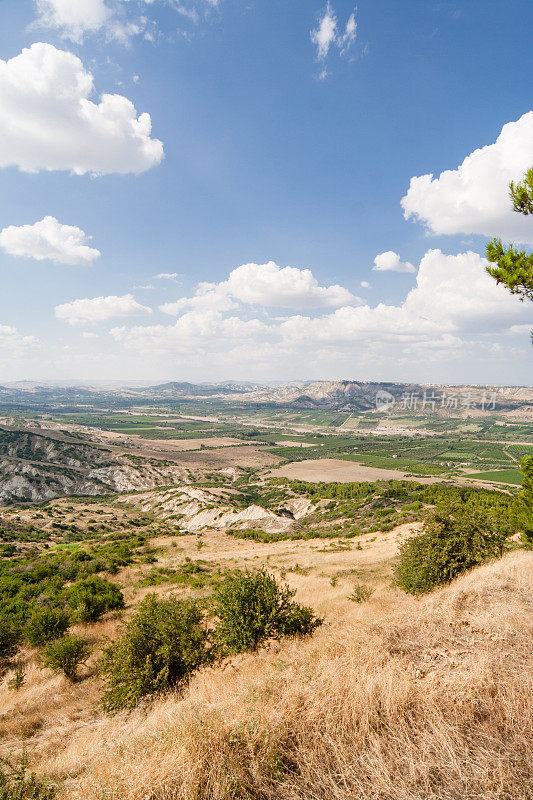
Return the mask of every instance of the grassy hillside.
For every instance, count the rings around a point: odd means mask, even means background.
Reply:
[[[462,800],[531,799],[532,634],[533,553],[519,552],[466,575],[422,602],[387,594],[353,608],[303,646],[288,644],[200,673],[182,699],[173,695],[134,715],[87,720],[68,743],[55,733],[55,746],[42,756],[41,767],[63,779],[63,800],[93,800],[104,797],[119,800],[205,800],[229,800],[234,798],[343,800],[361,797],[378,800]]]

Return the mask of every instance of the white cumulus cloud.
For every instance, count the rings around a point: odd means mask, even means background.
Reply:
[[[163,157],[163,145],[159,140],[151,138],[151,120],[148,112],[138,115],[131,101],[119,94],[102,94],[98,103],[89,99],[94,90],[93,78],[77,56],[45,43],[36,43],[8,61],[0,60],[0,167],[16,166],[23,171],[64,170],[77,174],[141,173],[160,163]]]
[[[533,243],[533,224],[529,218],[514,212],[509,198],[508,185],[510,181],[520,179],[528,168],[533,166],[533,110],[514,121],[507,123],[494,143],[473,151],[456,169],[443,171],[439,177],[428,174],[411,178],[409,189],[401,202],[406,218],[415,218],[425,224],[429,232],[436,234],[479,234],[487,236],[497,235],[505,239]]]
[[[132,294],[127,294],[122,296],[105,296],[77,299],[71,302],[56,306],[54,310],[56,318],[67,321],[71,325],[88,322],[94,323],[107,321],[114,318],[148,315],[152,313],[151,308],[142,305],[136,301]]]
[[[273,307],[288,308],[310,308],[336,306],[360,301],[349,291],[340,285],[320,286],[310,269],[301,269],[289,266],[281,267],[272,262],[261,265],[251,263],[239,266],[230,273],[228,279],[221,287],[232,297],[244,303]]]
[[[494,344],[494,337],[519,333],[531,320],[529,307],[493,281],[485,270],[487,261],[472,251],[450,256],[435,248],[427,252],[420,262],[415,285],[400,303],[371,305],[353,301],[323,312],[312,293],[305,311],[287,316],[257,315],[267,298],[278,307],[291,308],[294,301],[294,284],[289,292],[257,285],[253,269],[249,275],[234,270],[225,281],[215,284],[200,284],[195,295],[163,306],[162,310],[179,316],[173,324],[122,326],[113,328],[110,332],[115,341],[129,350],[172,363],[193,364],[205,374],[237,366],[241,376],[256,369],[260,358],[261,368],[273,374],[296,375],[303,365],[320,365],[331,375],[332,364],[341,364],[348,370],[365,363],[369,369],[387,363],[392,367],[409,364],[419,374],[426,374],[426,364],[447,363],[452,358],[476,359],[475,353],[486,354]],[[235,282],[234,274],[246,276],[248,280]]]
[[[80,43],[86,33],[93,33],[100,30],[111,20],[112,11],[103,0],[36,0],[36,6],[39,13],[37,24],[43,27],[58,29],[64,37]]]
[[[472,380],[472,363],[478,365],[493,352],[499,337],[519,334],[530,327],[531,313],[527,305],[496,284],[485,271],[486,261],[473,251],[449,256],[440,250],[429,250],[420,261],[415,285],[398,304],[357,304],[353,302],[325,311],[312,303],[301,313],[266,315],[262,306],[266,296],[279,307],[280,296],[246,281],[235,291],[231,272],[227,280],[216,284],[199,284],[196,294],[161,309],[178,317],[172,324],[121,326],[112,328],[110,333],[115,342],[133,353],[141,353],[152,364],[183,365],[203,375],[216,375],[220,378],[236,369],[241,377],[268,374],[272,376],[309,375],[312,370],[317,377],[331,376],[335,371],[352,372],[359,369],[381,372],[381,377],[400,367],[427,379],[432,364],[438,364],[439,374],[451,364],[463,359],[463,381]],[[510,358],[523,358],[523,353],[513,356],[509,348],[507,366]],[[451,367],[450,375],[457,375],[456,367]],[[292,294],[281,296],[287,303]]]
[[[427,252],[420,262],[416,285],[399,305],[378,304],[377,306],[343,307],[328,315],[317,317],[294,316],[284,322],[281,326],[288,336],[310,340],[337,342],[354,342],[359,337],[373,337],[394,342],[406,337],[419,345],[429,338],[430,342],[446,336],[450,342],[460,341],[457,337],[468,335],[506,332],[531,317],[529,308],[495,281],[485,272],[486,260],[471,251],[452,256],[435,249]],[[466,284],[468,292],[463,291]]]
[[[412,273],[416,272],[415,267],[409,262],[402,262],[399,254],[393,251],[386,251],[375,256],[373,270],[376,271],[390,271],[406,273]]]
[[[211,308],[221,310],[230,310],[235,308],[235,300],[247,305],[287,309],[332,307],[361,302],[360,298],[356,297],[347,289],[339,285],[321,286],[310,270],[291,267],[280,267],[272,261],[261,265],[252,262],[238,267],[231,272],[226,280],[217,284],[211,283],[200,283],[194,298],[183,298],[174,303],[166,303],[161,309],[167,313],[177,313],[185,308]]]
[[[55,217],[47,216],[40,221],[32,225],[28,224],[20,226],[9,226],[0,231],[0,246],[10,255],[21,256],[40,260],[50,260],[60,264],[73,265],[84,265],[90,263],[100,256],[100,251],[85,244],[89,237],[78,227],[59,223]]]

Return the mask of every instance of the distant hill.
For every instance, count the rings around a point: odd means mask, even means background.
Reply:
[[[194,396],[198,397],[244,393],[257,388],[250,384],[242,384],[230,382],[217,384],[194,384],[187,382],[168,382],[163,384],[157,385],[136,391],[142,394],[155,395],[187,396],[188,397]]]
[[[217,383],[195,383],[184,381],[172,381],[147,387],[131,386],[105,388],[90,386],[57,386],[30,384],[26,386],[0,387],[0,401],[4,406],[17,405],[37,407],[40,402],[44,408],[56,406],[62,410],[76,407],[79,401],[95,407],[118,409],[144,403],[155,404],[159,401],[167,401],[215,398],[230,403],[234,400],[238,402],[265,404],[286,408],[359,412],[371,412],[385,409],[388,403],[394,403],[394,411],[417,412],[430,409],[455,416],[463,411],[490,410],[502,413],[510,413],[525,421],[533,420],[533,388],[512,386],[423,384],[413,383],[336,380],[332,381],[312,381],[270,385],[233,381]]]

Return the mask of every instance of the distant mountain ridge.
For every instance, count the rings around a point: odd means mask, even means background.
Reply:
[[[218,383],[195,383],[184,381],[173,381],[146,387],[103,388],[87,386],[51,386],[31,384],[28,388],[14,387],[0,387],[1,402],[5,404],[50,403],[65,407],[79,399],[90,404],[120,408],[135,404],[214,398],[226,402],[255,403],[299,409],[318,409],[355,412],[370,412],[385,408],[388,398],[397,411],[402,405],[406,411],[420,410],[420,405],[440,404],[445,408],[458,410],[496,404],[500,411],[511,411],[526,408],[528,415],[533,415],[533,388],[524,386],[458,385],[340,380],[325,381],[305,381],[271,385],[247,382],[230,381]]]

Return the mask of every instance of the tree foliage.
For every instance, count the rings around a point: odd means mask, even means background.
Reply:
[[[527,215],[533,214],[533,168],[530,168],[526,173],[522,182],[516,184],[512,180],[509,186],[511,199],[513,200],[513,211]]]
[[[516,501],[514,508],[513,520],[517,526],[523,533],[523,540],[526,545],[533,545],[533,456],[529,456],[522,459],[521,466],[523,477],[522,489]]]
[[[22,639],[22,631],[19,625],[6,614],[0,615],[0,670],[4,669],[9,662],[17,652]]]
[[[48,643],[45,647],[41,659],[42,666],[51,669],[55,672],[62,672],[70,680],[74,680],[76,676],[78,666],[88,658],[91,649],[89,643],[83,638],[79,636],[74,636],[66,635]]]
[[[124,608],[124,598],[118,586],[98,576],[93,576],[78,581],[66,590],[67,603],[70,609],[73,620],[84,623],[97,621],[105,612]]]
[[[219,620],[216,632],[217,640],[222,649],[231,653],[255,651],[266,639],[310,635],[323,621],[316,617],[310,608],[298,604],[293,601],[295,592],[285,585],[280,586],[265,569],[254,572],[247,572],[227,577],[221,585],[216,594],[216,611]]]
[[[518,295],[522,299],[533,300],[533,255],[524,250],[518,250],[512,245],[505,247],[500,238],[493,238],[487,246],[486,255],[492,266],[487,267],[487,271],[497,282],[505,285],[512,294]],[[533,214],[533,168],[529,168],[521,183],[510,182],[509,189],[514,211],[527,215]]]
[[[140,605],[136,614],[124,627],[120,637],[106,649],[102,658],[101,667],[106,683],[103,701],[104,707],[109,713],[125,708],[133,708],[142,698],[182,686],[196,670],[211,658],[207,645],[208,639],[203,612],[195,602],[175,599],[159,600],[151,594]]]
[[[533,254],[529,254],[524,250],[518,250],[512,245],[505,247],[500,238],[494,238],[487,246],[486,252],[488,260],[497,266],[486,267],[488,272],[498,283],[503,283],[512,294],[517,294],[523,299],[533,300]]]
[[[40,608],[36,607],[32,613],[25,628],[26,637],[30,644],[35,647],[44,645],[49,642],[62,636],[68,630],[70,623],[70,618],[68,613],[64,609],[53,607],[48,607]]]
[[[508,519],[475,506],[454,504],[446,508],[438,508],[430,520],[426,522],[422,533],[409,539],[401,546],[395,570],[396,583],[406,592],[416,594],[427,592],[440,585],[447,583],[462,573],[491,559],[501,557],[507,542],[513,531]]]

